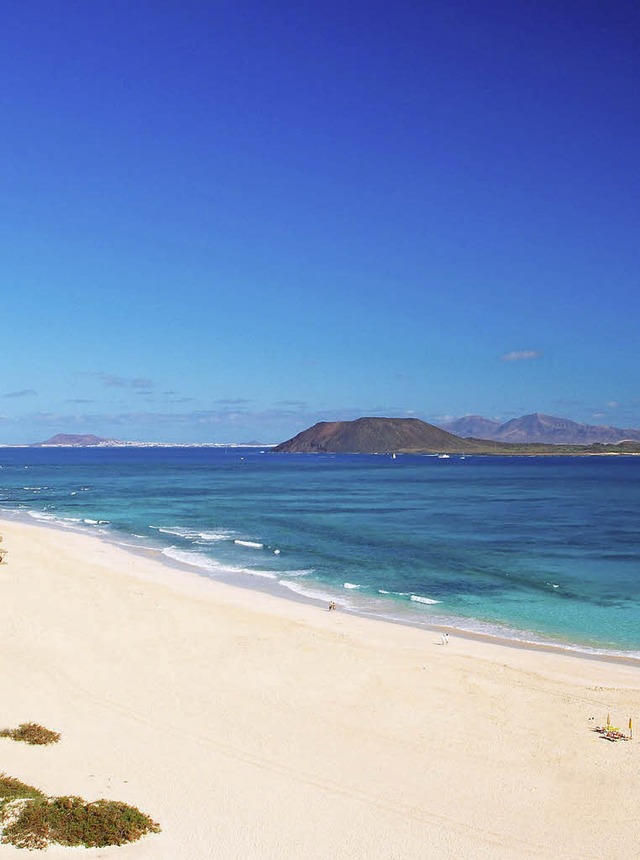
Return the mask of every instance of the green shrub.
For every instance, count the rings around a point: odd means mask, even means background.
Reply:
[[[26,798],[36,798],[45,796],[39,790],[31,786],[25,784],[13,777],[4,774],[0,774],[0,813],[5,804],[15,800]]]
[[[33,722],[22,724],[15,729],[6,729],[0,730],[0,737],[7,737],[33,745],[46,745],[58,742],[61,736],[60,733],[55,732]]]
[[[26,802],[14,819],[4,827],[2,841],[10,843],[19,848],[44,848],[53,843],[68,846],[102,847],[112,845],[120,845],[137,840],[147,833],[160,831],[159,825],[138,809],[117,801],[100,800],[89,803],[78,797],[58,797],[50,798],[39,796]]]

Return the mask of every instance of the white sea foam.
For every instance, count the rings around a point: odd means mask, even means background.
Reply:
[[[244,569],[231,569],[231,572],[236,573],[241,573],[247,575],[274,580],[277,579],[277,575],[273,573],[266,571],[261,570],[257,570],[242,568]]]
[[[347,582],[346,581],[343,585],[344,588],[353,590],[354,589],[358,589],[362,587],[361,585]]]
[[[260,549],[264,548],[264,544],[257,542],[246,540],[234,539],[233,543],[237,545],[249,548]]]
[[[83,521],[84,523],[94,525],[98,525],[99,521],[94,519],[88,518],[84,518]]]
[[[195,533],[192,531],[194,530],[177,527],[165,527],[155,526],[151,525],[150,528],[158,531],[165,534],[169,534],[182,537],[187,537]]]
[[[418,603],[431,605],[440,603],[441,601],[416,595],[411,595],[410,600]]]
[[[215,542],[229,539],[232,533],[227,530],[219,530],[217,531],[211,531],[197,532],[199,539],[206,542]]]
[[[224,565],[212,559],[204,554],[181,549],[175,545],[161,549],[161,553],[167,557],[184,564],[197,567],[219,575],[247,575],[261,578],[272,579],[277,579],[276,575],[267,571],[229,566]]]
[[[29,515],[33,518],[37,520],[49,521],[53,521],[59,519],[54,515],[50,514],[43,511],[42,512],[38,511],[28,511]]]
[[[386,590],[382,589],[378,589],[378,593],[383,594],[390,594],[390,592]]]
[[[304,597],[319,600],[325,602],[336,600],[336,598],[334,594],[303,586],[296,581],[283,580],[278,580],[278,584],[291,591]]]
[[[214,530],[201,531],[191,528],[176,526],[169,527],[159,526],[150,526],[150,528],[158,531],[164,534],[168,534],[196,542],[215,542],[230,539],[232,532],[225,530]]]
[[[205,555],[201,553],[195,553],[180,549],[174,545],[161,550],[161,553],[167,557],[176,561],[208,570],[212,571],[219,567],[210,559]]]

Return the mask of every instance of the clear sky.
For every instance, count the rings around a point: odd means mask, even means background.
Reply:
[[[640,10],[632,0],[509,0],[261,2],[257,0],[6,0],[2,17],[0,162],[2,166],[0,241],[1,323],[0,442],[32,442],[64,431],[151,441],[281,441],[316,421],[372,415],[413,416],[434,422],[473,413],[506,420],[533,410],[595,424],[640,427]]]

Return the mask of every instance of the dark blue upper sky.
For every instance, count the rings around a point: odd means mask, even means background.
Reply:
[[[281,440],[316,420],[372,414],[413,415],[429,420],[472,413],[505,418],[535,410],[591,422],[640,427],[639,355],[640,11],[637,2],[266,3],[250,2],[23,2],[3,6],[1,162],[2,166],[3,383],[0,387],[0,441],[33,441],[59,431],[175,441]]]

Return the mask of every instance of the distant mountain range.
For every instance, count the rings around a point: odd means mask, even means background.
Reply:
[[[320,422],[274,448],[274,451],[375,453],[408,451],[430,453],[562,453],[554,450],[554,446],[583,447],[595,446],[594,454],[600,452],[599,446],[616,446],[627,443],[615,450],[635,450],[640,442],[640,429],[582,424],[568,419],[534,413],[502,423],[481,416],[471,415],[438,426],[413,418],[362,417],[353,421],[335,422]],[[120,442],[90,434],[68,434],[60,433],[43,442],[33,443],[32,447],[55,446],[76,447],[99,446],[124,446],[146,444]]]
[[[405,419],[374,417],[363,417],[353,421],[335,422],[320,422],[275,447],[274,453],[381,453],[467,454],[534,455],[619,453],[640,453],[640,443],[633,441],[627,441],[616,444],[605,444],[597,442],[590,445],[512,442],[471,438],[463,438],[440,428],[417,419]]]
[[[624,441],[640,441],[640,429],[621,428],[583,424],[567,419],[537,413],[533,413],[503,423],[475,415],[467,416],[439,426],[446,431],[463,438],[472,438],[511,443],[529,444],[536,443],[544,444],[589,445],[596,443],[615,444]]]

